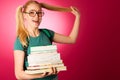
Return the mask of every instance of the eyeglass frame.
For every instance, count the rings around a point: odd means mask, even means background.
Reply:
[[[30,15],[28,16],[32,17],[35,17],[36,15],[36,14],[40,17],[41,17],[45,14],[44,13],[43,11],[38,11],[38,12],[34,10],[35,11],[23,12]],[[30,13],[33,12],[34,12],[34,16],[31,16]],[[41,13],[41,16],[38,14]]]

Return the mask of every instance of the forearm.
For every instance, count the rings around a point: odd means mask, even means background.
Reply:
[[[54,6],[43,3],[40,3],[41,7],[44,8],[48,9],[49,10],[58,11],[67,12],[72,11],[71,8],[62,7],[58,6]]]
[[[75,20],[72,31],[71,32],[69,36],[72,43],[75,43],[78,35],[80,22],[80,16],[78,16],[80,15],[76,16]]]
[[[20,71],[20,72],[16,74],[16,78],[19,80],[29,80],[37,78],[42,78],[43,77],[42,74],[27,74],[23,71]]]
[[[16,74],[16,78],[19,80],[29,80],[37,78],[43,78],[44,77],[43,74],[27,74],[23,71],[20,71],[20,72]]]

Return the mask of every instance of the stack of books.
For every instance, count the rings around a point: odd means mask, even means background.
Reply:
[[[61,60],[60,53],[57,52],[57,46],[55,45],[49,45],[47,46],[40,46],[32,47],[30,48],[31,52],[31,54],[27,56],[28,63],[29,65],[25,71],[27,74],[36,74],[40,73],[49,72],[52,70],[52,67],[56,67],[57,71],[65,71],[66,69],[66,65],[65,67],[62,58]]]

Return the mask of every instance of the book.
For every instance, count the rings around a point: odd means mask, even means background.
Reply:
[[[54,60],[52,61],[46,61],[38,62],[40,61],[29,63],[28,62],[29,66],[38,66],[42,65],[40,66],[46,65],[50,65],[54,64],[52,65],[56,64],[60,64],[64,62],[61,60],[55,60],[57,61]]]
[[[61,54],[55,53],[45,53],[41,54],[38,54],[30,55],[27,57],[28,61],[28,63],[34,63],[37,62],[35,63],[41,62],[54,61],[56,61],[61,60],[60,55]]]
[[[25,70],[25,73],[30,74],[37,74],[47,72],[51,72],[52,69],[51,68],[47,68],[45,69],[33,70]],[[66,71],[66,67],[64,66],[60,67],[55,68],[58,70],[56,71]]]
[[[49,45],[45,46],[39,46],[31,47],[30,50],[31,50],[31,54],[35,52],[40,52],[38,53],[42,52],[46,52],[44,51],[48,52],[51,51],[49,52],[53,51],[52,52],[57,50],[57,46],[55,45]]]
[[[57,53],[57,51],[55,50],[42,50],[38,51],[32,51],[31,54],[35,54],[48,53]]]
[[[49,68],[54,67],[61,67],[65,65],[62,63],[58,63],[60,64],[51,64],[41,65],[29,66],[27,68],[28,70],[41,69]]]

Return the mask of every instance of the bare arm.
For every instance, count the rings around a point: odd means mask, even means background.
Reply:
[[[58,11],[64,11],[62,12],[72,11],[71,8],[62,7],[58,6],[49,5],[45,3],[41,3],[39,4],[43,7],[41,8],[45,8],[49,10]]]
[[[14,61],[15,67],[15,75],[17,79],[28,80],[29,79],[42,78],[50,75],[55,74],[55,69],[51,70],[53,69],[50,70],[52,71],[47,74],[46,73],[40,74],[35,74],[29,75],[31,74],[26,74],[23,68],[24,62],[24,53],[25,55],[24,51],[19,50],[15,50],[14,53],[14,59],[15,63]]]
[[[55,33],[54,39],[52,39],[56,42],[61,43],[75,43],[76,41],[79,29],[80,21],[80,16],[79,12],[77,8],[71,7],[72,11],[72,12],[75,16],[75,19],[73,27],[70,34],[68,35],[70,36],[66,36],[61,34]]]

